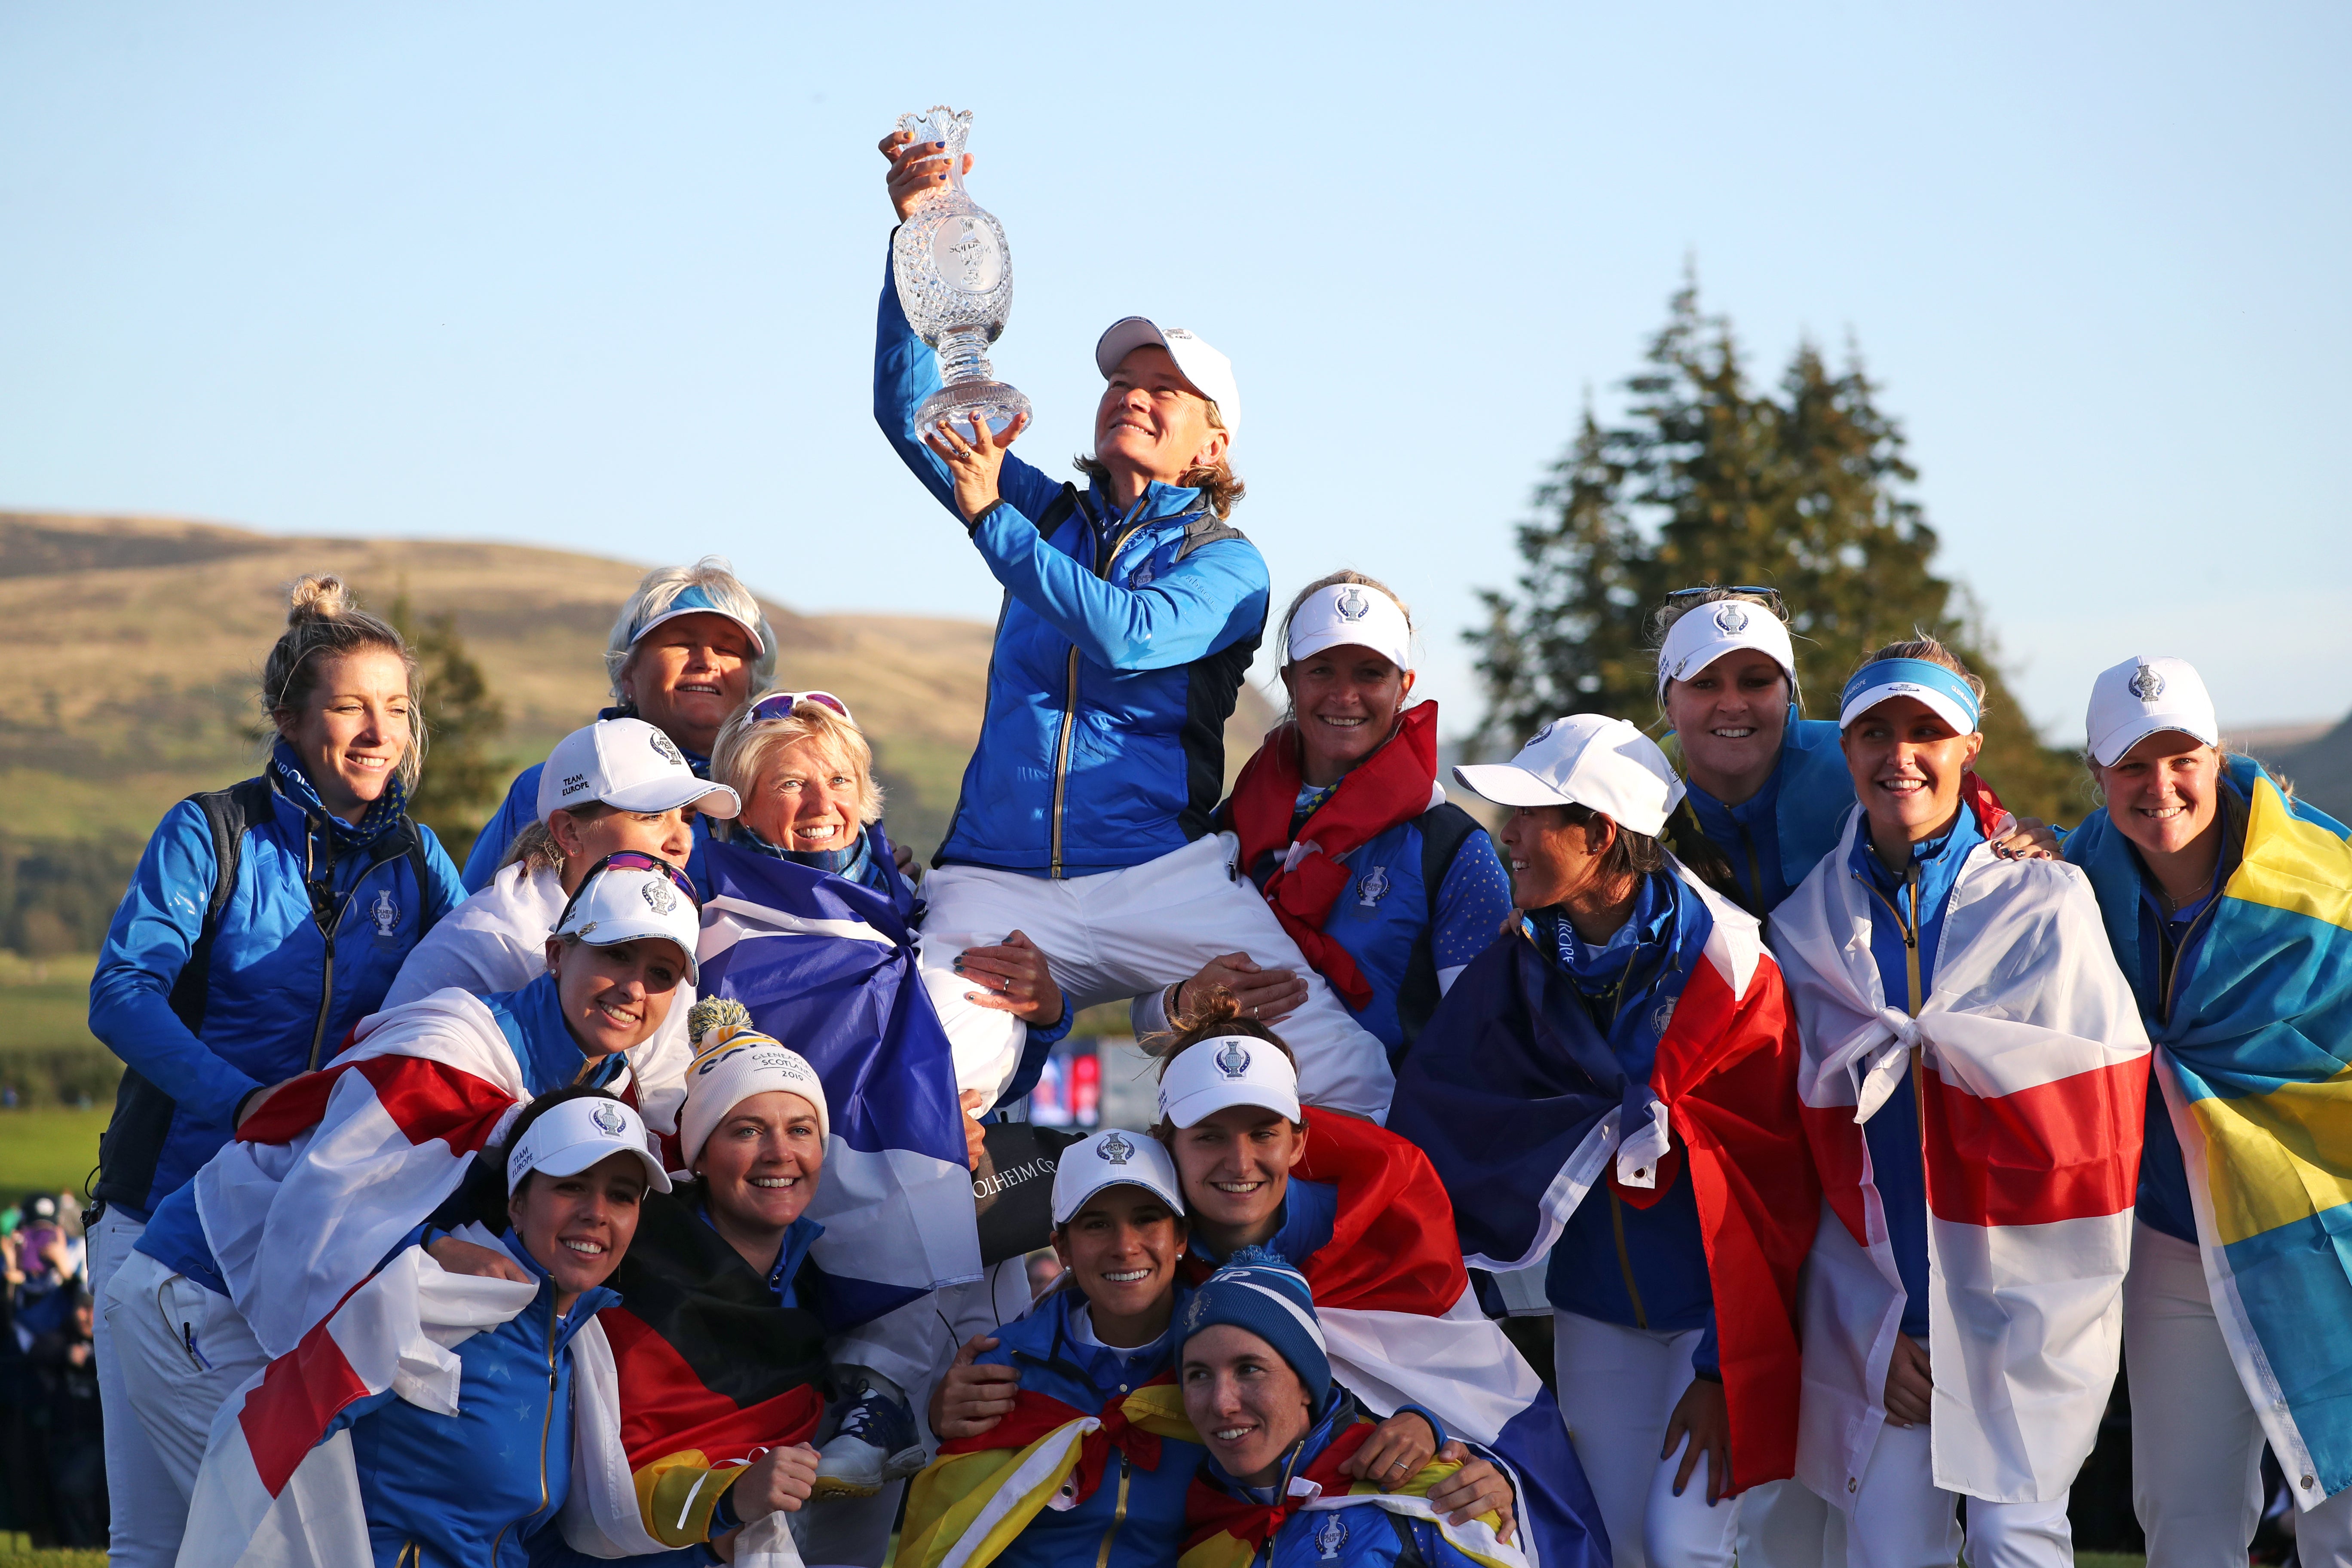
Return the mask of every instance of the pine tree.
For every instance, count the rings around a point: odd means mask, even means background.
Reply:
[[[453,858],[462,863],[506,782],[506,773],[489,752],[489,743],[505,731],[504,705],[491,693],[481,666],[467,653],[452,612],[419,620],[404,588],[393,604],[389,619],[409,643],[419,662],[425,733],[430,738],[419,783],[408,804],[411,816],[432,828]]]
[[[1885,413],[1854,349],[1835,373],[1811,342],[1801,343],[1774,393],[1750,388],[1728,320],[1701,313],[1695,281],[1685,281],[1638,374],[1623,384],[1633,397],[1623,424],[1604,427],[1588,405],[1573,442],[1536,496],[1538,519],[1517,529],[1522,567],[1514,593],[1483,592],[1489,625],[1471,632],[1488,708],[1475,748],[1502,755],[1552,716],[1588,710],[1628,717],[1660,733],[1648,621],[1668,592],[1705,584],[1776,586],[1790,611],[1808,714],[1831,717],[1840,684],[1865,653],[1922,629],[1947,641],[1988,684],[1982,773],[2020,814],[2073,822],[2083,813],[2079,765],[2066,753],[2043,747],[2004,684],[1966,594],[1931,570],[1938,541],[1909,488],[1916,483],[1899,424]]]

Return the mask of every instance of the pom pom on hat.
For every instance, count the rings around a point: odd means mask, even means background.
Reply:
[[[698,1053],[704,1047],[706,1035],[716,1029],[745,1030],[751,1028],[752,1021],[747,1008],[740,1002],[730,997],[706,996],[694,1003],[688,1015],[688,1030],[691,1046]]]

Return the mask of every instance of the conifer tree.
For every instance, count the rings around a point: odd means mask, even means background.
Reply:
[[[1695,281],[1685,281],[1639,372],[1623,384],[1633,398],[1622,424],[1604,427],[1588,406],[1572,444],[1537,494],[1538,519],[1517,530],[1522,567],[1514,593],[1484,591],[1489,624],[1470,633],[1488,703],[1476,749],[1501,755],[1553,716],[1587,710],[1617,715],[1663,733],[1654,697],[1649,619],[1670,591],[1706,584],[1776,586],[1790,610],[1807,716],[1832,718],[1839,686],[1866,652],[1924,629],[1950,644],[1989,686],[1981,773],[2019,813],[2071,823],[2082,816],[2078,763],[2042,745],[2008,691],[1964,592],[1931,569],[1938,541],[1909,488],[1916,482],[1899,424],[1884,411],[1855,352],[1834,372],[1811,342],[1800,343],[1775,391],[1751,388],[1728,321],[1701,313]]]
[[[462,863],[506,782],[507,773],[489,752],[489,746],[506,729],[504,705],[492,694],[481,667],[467,651],[453,612],[419,619],[404,589],[394,601],[389,619],[408,641],[419,662],[424,724],[429,742],[420,780],[408,805],[413,818],[432,827],[454,858]]]

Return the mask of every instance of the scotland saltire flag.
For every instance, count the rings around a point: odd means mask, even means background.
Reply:
[[[755,1026],[806,1058],[823,1079],[832,1124],[822,1180],[808,1214],[826,1229],[811,1252],[850,1321],[874,1317],[937,1288],[978,1278],[982,1268],[961,1110],[950,1046],[919,978],[913,934],[888,898],[837,878],[713,841],[705,853],[709,887],[698,953],[701,995],[731,997],[746,1006]]]

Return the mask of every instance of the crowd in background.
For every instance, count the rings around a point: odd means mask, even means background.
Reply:
[[[741,1563],[953,1568],[1710,1565],[2047,1568],[2073,1560],[2067,1503],[2129,1349],[2137,1512],[2162,1568],[2245,1561],[2266,1447],[2284,1471],[2304,1563],[2352,1563],[2352,1271],[2336,1253],[2352,1082],[2352,856],[2344,829],[2236,755],[2191,664],[2140,654],[2084,676],[2088,763],[2105,805],[2079,825],[2021,821],[2000,803],[1979,679],[1935,637],[1900,627],[1806,718],[1792,605],[1769,585],[1695,584],[1654,606],[1654,712],[1566,714],[1451,782],[1492,807],[1493,833],[1446,795],[1405,599],[1370,574],[1339,569],[1276,602],[1263,557],[1234,523],[1243,404],[1234,363],[1193,332],[1132,316],[1105,331],[1092,449],[1066,484],[1013,454],[1023,425],[919,423],[940,368],[885,286],[872,389],[878,425],[1003,589],[977,745],[942,846],[928,868],[889,841],[869,742],[839,694],[794,688],[758,602],[718,560],[651,571],[615,617],[605,660],[613,704],[518,779],[461,869],[403,807],[426,758],[411,655],[331,577],[299,583],[258,694],[277,736],[262,775],[174,806],[144,854],[92,980],[90,1027],[125,1060],[88,1237],[94,1358],[58,1322],[59,1388],[100,1387],[112,1558],[122,1564]],[[1079,1011],[1123,1003],[1158,1066],[1155,1125],[1079,1137],[1027,1126],[1021,1107]],[[1270,637],[1289,710],[1224,791],[1224,727],[1251,660]],[[901,217],[948,177],[940,146],[884,142]]]

